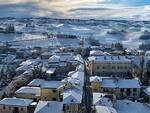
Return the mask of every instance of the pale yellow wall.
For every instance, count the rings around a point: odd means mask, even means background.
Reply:
[[[41,100],[45,100],[52,101],[54,97],[55,98],[58,100],[59,98],[59,91],[56,89],[42,89],[41,92],[42,96],[41,94]],[[56,90],[56,92],[53,92],[53,90]]]
[[[107,62],[109,63],[103,62],[93,62],[89,61],[88,63],[88,67],[87,67],[89,71],[89,74],[92,75],[100,74],[104,74],[107,73],[105,74],[109,73],[107,74],[118,73],[126,73],[131,70],[131,62],[121,63],[115,63]],[[97,68],[98,67],[100,68]],[[106,68],[103,68],[104,67]]]
[[[99,92],[101,89],[101,84],[98,82],[92,82],[91,84],[91,88],[93,92]]]
[[[5,109],[3,109],[3,105],[0,105],[0,113],[13,113],[14,107],[18,107],[19,111],[19,113],[28,113],[28,111],[27,107],[13,106],[5,106]],[[23,110],[24,111],[21,111],[21,107]]]

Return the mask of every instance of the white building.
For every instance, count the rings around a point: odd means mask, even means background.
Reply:
[[[108,92],[113,94],[117,96],[117,98],[121,98],[125,97],[130,98],[139,98],[140,94],[140,87],[141,89],[139,81],[134,79],[104,79],[101,84],[102,84],[102,88],[103,92]]]
[[[131,64],[132,64],[131,60],[127,58],[124,56],[110,56],[106,55],[108,56],[92,56],[88,58],[87,65],[87,69],[89,74],[92,75],[110,76],[121,77],[126,77],[131,70]]]

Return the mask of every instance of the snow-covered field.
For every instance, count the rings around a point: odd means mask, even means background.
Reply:
[[[150,42],[150,39],[145,40],[141,40],[139,37],[147,30],[149,33],[150,26],[150,22],[146,21],[147,22],[139,21],[127,21],[99,20],[64,20],[60,19],[40,18],[29,18],[27,19],[23,18],[17,19],[1,18],[0,21],[0,26],[4,27],[8,24],[14,24],[15,27],[17,32],[19,32],[20,33],[6,34],[0,33],[0,42],[7,42],[24,40],[37,39],[42,39],[47,38],[45,33],[58,33],[72,35],[76,35],[86,39],[87,40],[84,41],[88,41],[87,39],[89,38],[93,38],[97,39],[102,43],[112,43],[121,42],[127,47],[132,48],[136,48],[142,43],[146,43]],[[27,47],[39,45],[40,46],[49,46],[53,44],[55,44],[54,40],[48,39],[44,39],[46,40],[38,40],[22,42],[15,42],[15,45],[23,45],[23,47]],[[58,39],[62,45],[69,45],[71,41],[73,46],[78,46],[79,42],[79,39]],[[65,41],[62,40],[67,40]]]

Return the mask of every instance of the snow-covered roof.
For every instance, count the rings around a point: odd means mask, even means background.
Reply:
[[[28,60],[27,60],[23,62],[20,64],[21,66],[26,65],[33,65],[31,64],[35,65],[39,63],[39,59],[30,59]]]
[[[67,63],[65,62],[59,62],[59,66],[62,67],[66,67],[67,65]]]
[[[104,55],[103,51],[99,50],[93,50],[91,51],[90,52],[90,56],[97,56]]]
[[[6,63],[10,63],[15,60],[16,56],[17,55],[9,55],[3,59],[2,62]]]
[[[48,61],[51,62],[59,62],[60,60],[60,56],[54,55],[50,57]]]
[[[28,106],[34,101],[30,99],[13,98],[4,98],[4,99],[0,101],[0,105],[4,105],[13,106]]]
[[[28,85],[29,86],[36,86],[34,87],[38,86],[37,87],[41,85],[43,83],[44,83],[45,80],[41,79],[35,79],[31,81]]]
[[[97,106],[95,107],[96,109],[96,113],[117,113],[117,112],[113,107],[103,106]]]
[[[150,56],[146,57],[144,57],[144,68],[147,68],[147,64],[149,64],[150,62]]]
[[[98,76],[94,76],[90,77],[90,82],[102,82],[102,78]]]
[[[123,54],[124,51],[120,50],[115,50],[111,52],[111,54],[115,54],[119,55]]]
[[[76,71],[70,71],[68,74],[68,76],[72,76]]]
[[[41,91],[40,87],[22,87],[15,92],[17,94],[32,94],[36,96],[41,96]]]
[[[81,55],[79,55],[79,54],[75,56],[75,60],[81,62],[79,63],[84,63],[84,61]]]
[[[50,62],[48,63],[56,63],[68,61],[67,62],[75,61],[75,59],[73,55],[71,54],[72,55],[68,54],[64,54],[60,53],[62,54],[57,54],[50,57],[48,61]]]
[[[83,71],[84,73],[84,64],[81,64],[77,66],[76,69],[78,71]]]
[[[55,73],[56,68],[48,68],[46,71],[47,74],[51,74]]]
[[[140,88],[140,84],[138,80],[132,79],[103,79],[102,83],[102,87],[109,88]]]
[[[127,56],[110,56],[106,55],[108,56],[94,56],[88,57],[89,62],[90,61],[101,62],[131,62],[131,60],[127,58],[125,57]]]
[[[141,60],[140,56],[130,55],[128,55],[127,58],[132,59],[130,60],[134,63],[133,64],[139,67],[141,66]]]
[[[64,91],[61,95],[63,95],[63,101],[65,104],[69,104],[80,103],[78,104],[82,103],[83,85],[84,87],[84,72],[82,71],[76,71],[78,70],[74,71],[70,73],[69,72],[69,77],[68,77],[63,80],[62,81],[63,85],[66,84],[68,84],[74,86]]]
[[[41,54],[41,55],[45,56],[43,55],[50,56],[53,54],[51,52],[45,52]]]
[[[65,85],[64,84],[68,84],[69,85],[73,87],[71,88],[76,88],[82,90],[83,90],[84,82],[84,72],[80,71],[82,72],[78,71],[73,71],[69,73],[69,77],[66,78],[61,81],[63,84],[63,86],[60,87],[64,87]]]
[[[55,81],[49,80],[51,81],[46,81],[42,79],[35,79],[31,81],[28,85],[29,86],[37,87],[46,88],[53,88],[51,89],[55,88],[53,89],[57,88],[62,85],[61,81]]]
[[[35,113],[63,113],[63,103],[62,102],[52,101],[39,101],[39,102],[34,112]]]
[[[74,72],[71,77],[81,79],[79,80],[84,81],[84,72],[76,71],[75,70],[75,74]]]
[[[145,104],[137,102],[133,102],[128,100],[117,100],[115,104],[114,103],[114,107],[118,113],[150,113],[150,107],[145,105]]]
[[[150,56],[150,51],[146,51],[145,56]]]
[[[45,81],[43,82],[45,83],[41,84],[41,88],[49,88],[56,89],[62,85],[61,81]]]
[[[144,91],[150,98],[150,87],[149,87],[145,89]]]
[[[106,106],[112,107],[112,103],[110,99],[104,96],[106,95],[102,93],[93,93],[93,105],[97,105]]]
[[[17,68],[16,71],[21,71],[19,70],[23,71],[30,70],[32,67],[33,69],[35,65],[36,66],[40,64],[42,62],[38,59],[31,59],[29,60],[24,61],[19,65],[21,66]]]
[[[0,64],[0,73],[3,69],[4,73],[7,71],[8,66],[5,64]]]
[[[60,55],[60,61],[73,61],[74,60],[74,56],[72,55]]]
[[[60,95],[63,95],[63,103],[65,104],[69,104],[82,103],[82,91],[75,88],[72,88],[74,89],[70,89],[65,91]]]
[[[73,56],[73,53],[71,52],[56,52],[55,54],[59,56]]]
[[[67,84],[70,85],[75,88],[80,89],[82,90],[83,86],[82,80],[81,82],[80,79],[75,78],[71,77],[68,77],[66,78],[61,81],[63,84],[63,85],[59,87],[65,87]]]

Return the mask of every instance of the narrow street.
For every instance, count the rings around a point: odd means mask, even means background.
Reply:
[[[92,98],[92,94],[91,90],[89,86],[90,86],[89,81],[89,76],[85,76],[85,81],[84,94],[84,109],[85,107],[84,113],[91,113],[91,108]]]

